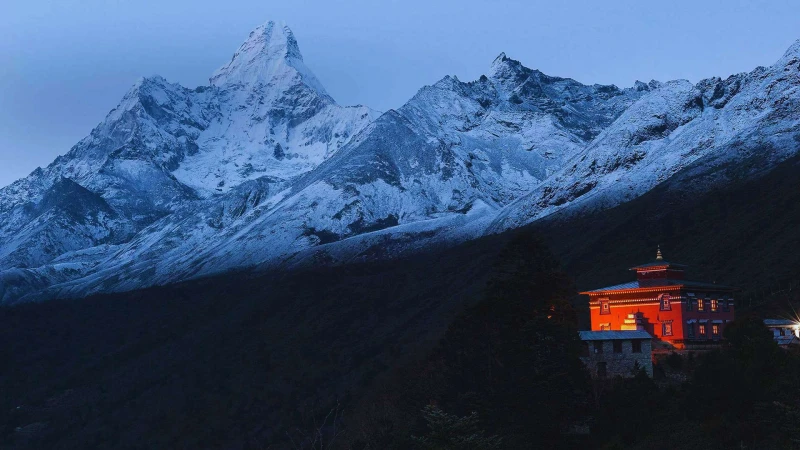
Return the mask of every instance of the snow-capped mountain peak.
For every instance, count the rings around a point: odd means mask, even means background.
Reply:
[[[248,267],[295,267],[319,261],[328,263],[389,257],[442,242],[453,242],[524,225],[560,210],[575,212],[610,207],[633,199],[666,180],[697,190],[766,168],[800,151],[800,40],[776,64],[722,79],[637,83],[631,88],[582,83],[529,68],[501,53],[482,77],[466,83],[451,75],[423,88],[403,106],[380,116],[365,107],[339,107],[304,63],[294,34],[281,23],[269,22],[255,29],[230,60],[211,77],[211,85],[189,89],[156,76],[140,79],[105,120],[71,150],[48,166],[0,191],[0,302],[75,296],[161,284]]]
[[[233,85],[252,86],[260,84],[278,86],[299,80],[323,97],[330,98],[322,85],[304,63],[297,41],[289,27],[280,22],[270,21],[252,31],[245,42],[235,52],[230,62],[218,69],[209,79],[211,85],[221,87]]]
[[[212,77],[211,85],[190,89],[157,76],[139,78],[99,125],[67,153],[26,178],[0,190],[0,270],[40,267],[68,252],[124,243],[157,220],[171,221],[178,212],[201,210],[216,203],[203,204],[205,199],[234,191],[231,202],[236,203],[239,185],[254,181],[264,193],[315,168],[366,127],[377,115],[367,107],[343,107],[336,104],[305,65],[292,32],[282,24],[270,22],[255,29],[229,62]],[[0,298],[8,295],[4,278],[0,274]],[[243,193],[253,190],[245,185]]]
[[[800,39],[798,39],[786,50],[782,56],[776,63],[776,65],[785,65],[790,63],[794,60],[796,61],[800,56]]]
[[[530,72],[530,70],[523,66],[520,62],[510,58],[502,51],[493,61],[490,67],[489,77],[496,80],[504,81],[518,77],[521,72]]]
[[[208,91],[215,101],[210,113],[214,117],[209,126],[195,141],[199,150],[194,158],[184,160],[172,175],[205,197],[225,192],[244,181],[265,177],[278,181],[291,179],[312,169],[329,157],[378,115],[365,107],[343,107],[336,104],[304,62],[297,42],[291,30],[281,23],[271,21],[256,28],[234,54],[233,58],[210,78],[211,87]]]
[[[501,64],[508,59],[506,54],[504,53],[506,52],[502,52],[492,61],[492,66],[496,65]]]

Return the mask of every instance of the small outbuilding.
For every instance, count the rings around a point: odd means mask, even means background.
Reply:
[[[763,322],[772,333],[775,340],[779,345],[800,344],[800,324],[794,321],[785,319],[764,319]]]
[[[644,369],[647,374],[652,377],[653,373],[653,368],[651,356],[651,344],[652,336],[645,330],[633,330],[620,331],[579,331],[580,337],[585,346],[582,360],[589,369],[593,377],[598,378],[615,377],[613,376],[633,377],[639,369]]]

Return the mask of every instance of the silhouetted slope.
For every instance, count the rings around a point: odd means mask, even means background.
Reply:
[[[491,265],[511,234],[484,237],[452,248],[439,247],[406,259],[275,274],[232,274],[169,286],[80,300],[23,305],[0,311],[0,448],[31,448],[212,447],[236,448],[275,442],[274,448],[286,448],[286,430],[309,426],[315,414],[326,414],[338,398],[345,409],[357,404],[395,369],[425,356],[458,312],[479,299]],[[626,267],[652,258],[658,243],[668,258],[689,264],[692,277],[741,286],[740,300],[766,286],[795,279],[800,262],[800,189],[800,162],[796,157],[753,180],[736,182],[701,195],[688,189],[692,184],[664,184],[639,199],[606,211],[577,217],[558,216],[516,232],[541,234],[581,289],[627,280]]]
[[[666,183],[637,199],[609,210],[580,216],[558,215],[530,227],[529,231],[541,233],[554,252],[559,255],[580,289],[588,289],[633,279],[626,269],[631,266],[654,258],[656,246],[660,245],[668,259],[690,265],[688,277],[742,287],[739,300],[748,300],[752,295],[763,300],[764,289],[781,287],[800,279],[800,191],[800,159],[795,157],[752,180],[732,182],[724,186],[716,186],[706,193],[697,193],[691,189],[693,179],[680,173],[675,181]]]
[[[498,236],[400,261],[321,269],[288,274],[260,275],[235,274],[182,284],[73,301],[57,301],[0,309],[0,424],[0,448],[236,448],[247,443],[276,443],[275,448],[287,448],[286,431],[292,426],[310,426],[312,413],[326,413],[338,398],[346,406],[378,375],[423,354],[439,337],[457,311],[476,300],[483,286],[487,269],[506,236]],[[28,441],[26,431],[33,424]]]

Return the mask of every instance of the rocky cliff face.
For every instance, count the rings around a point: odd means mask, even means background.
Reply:
[[[40,269],[70,252],[128,242],[146,227],[251,180],[275,184],[286,182],[320,165],[378,115],[366,107],[342,107],[336,104],[304,64],[292,32],[285,26],[271,22],[255,29],[229,62],[211,76],[210,85],[191,90],[157,77],[140,79],[90,135],[52,163],[0,191],[0,267],[12,274],[29,273],[23,269]],[[16,284],[7,280],[0,284],[0,293]]]
[[[773,66],[757,68],[750,73],[733,75],[724,80],[717,78],[703,80],[695,85],[685,81],[675,81],[664,84],[641,97],[548,180],[501,212],[495,221],[494,229],[515,228],[561,209],[570,208],[576,211],[613,206],[639,196],[670,178],[674,187],[690,191],[702,191],[716,184],[749,177],[770,168],[797,153],[800,148],[800,40]]]
[[[718,80],[637,83],[633,88],[581,84],[573,80],[547,76],[501,54],[481,79],[467,83],[450,76],[420,90],[406,105],[379,116],[367,107],[339,107],[304,63],[294,36],[286,26],[270,22],[254,30],[228,63],[212,75],[209,86],[190,90],[157,77],[140,80],[101,124],[71,150],[48,166],[0,191],[0,299],[6,302],[86,295],[93,292],[125,290],[231,270],[389,258],[405,252],[521,226],[559,210],[584,211],[612,206],[639,196],[664,180],[686,180],[676,185],[699,189],[766,170],[798,151],[800,44],[795,44],[776,65]]]

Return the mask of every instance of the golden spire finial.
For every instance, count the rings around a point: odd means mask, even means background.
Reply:
[[[657,249],[657,253],[656,260],[659,261],[663,260],[663,257],[660,248],[660,244]]]

